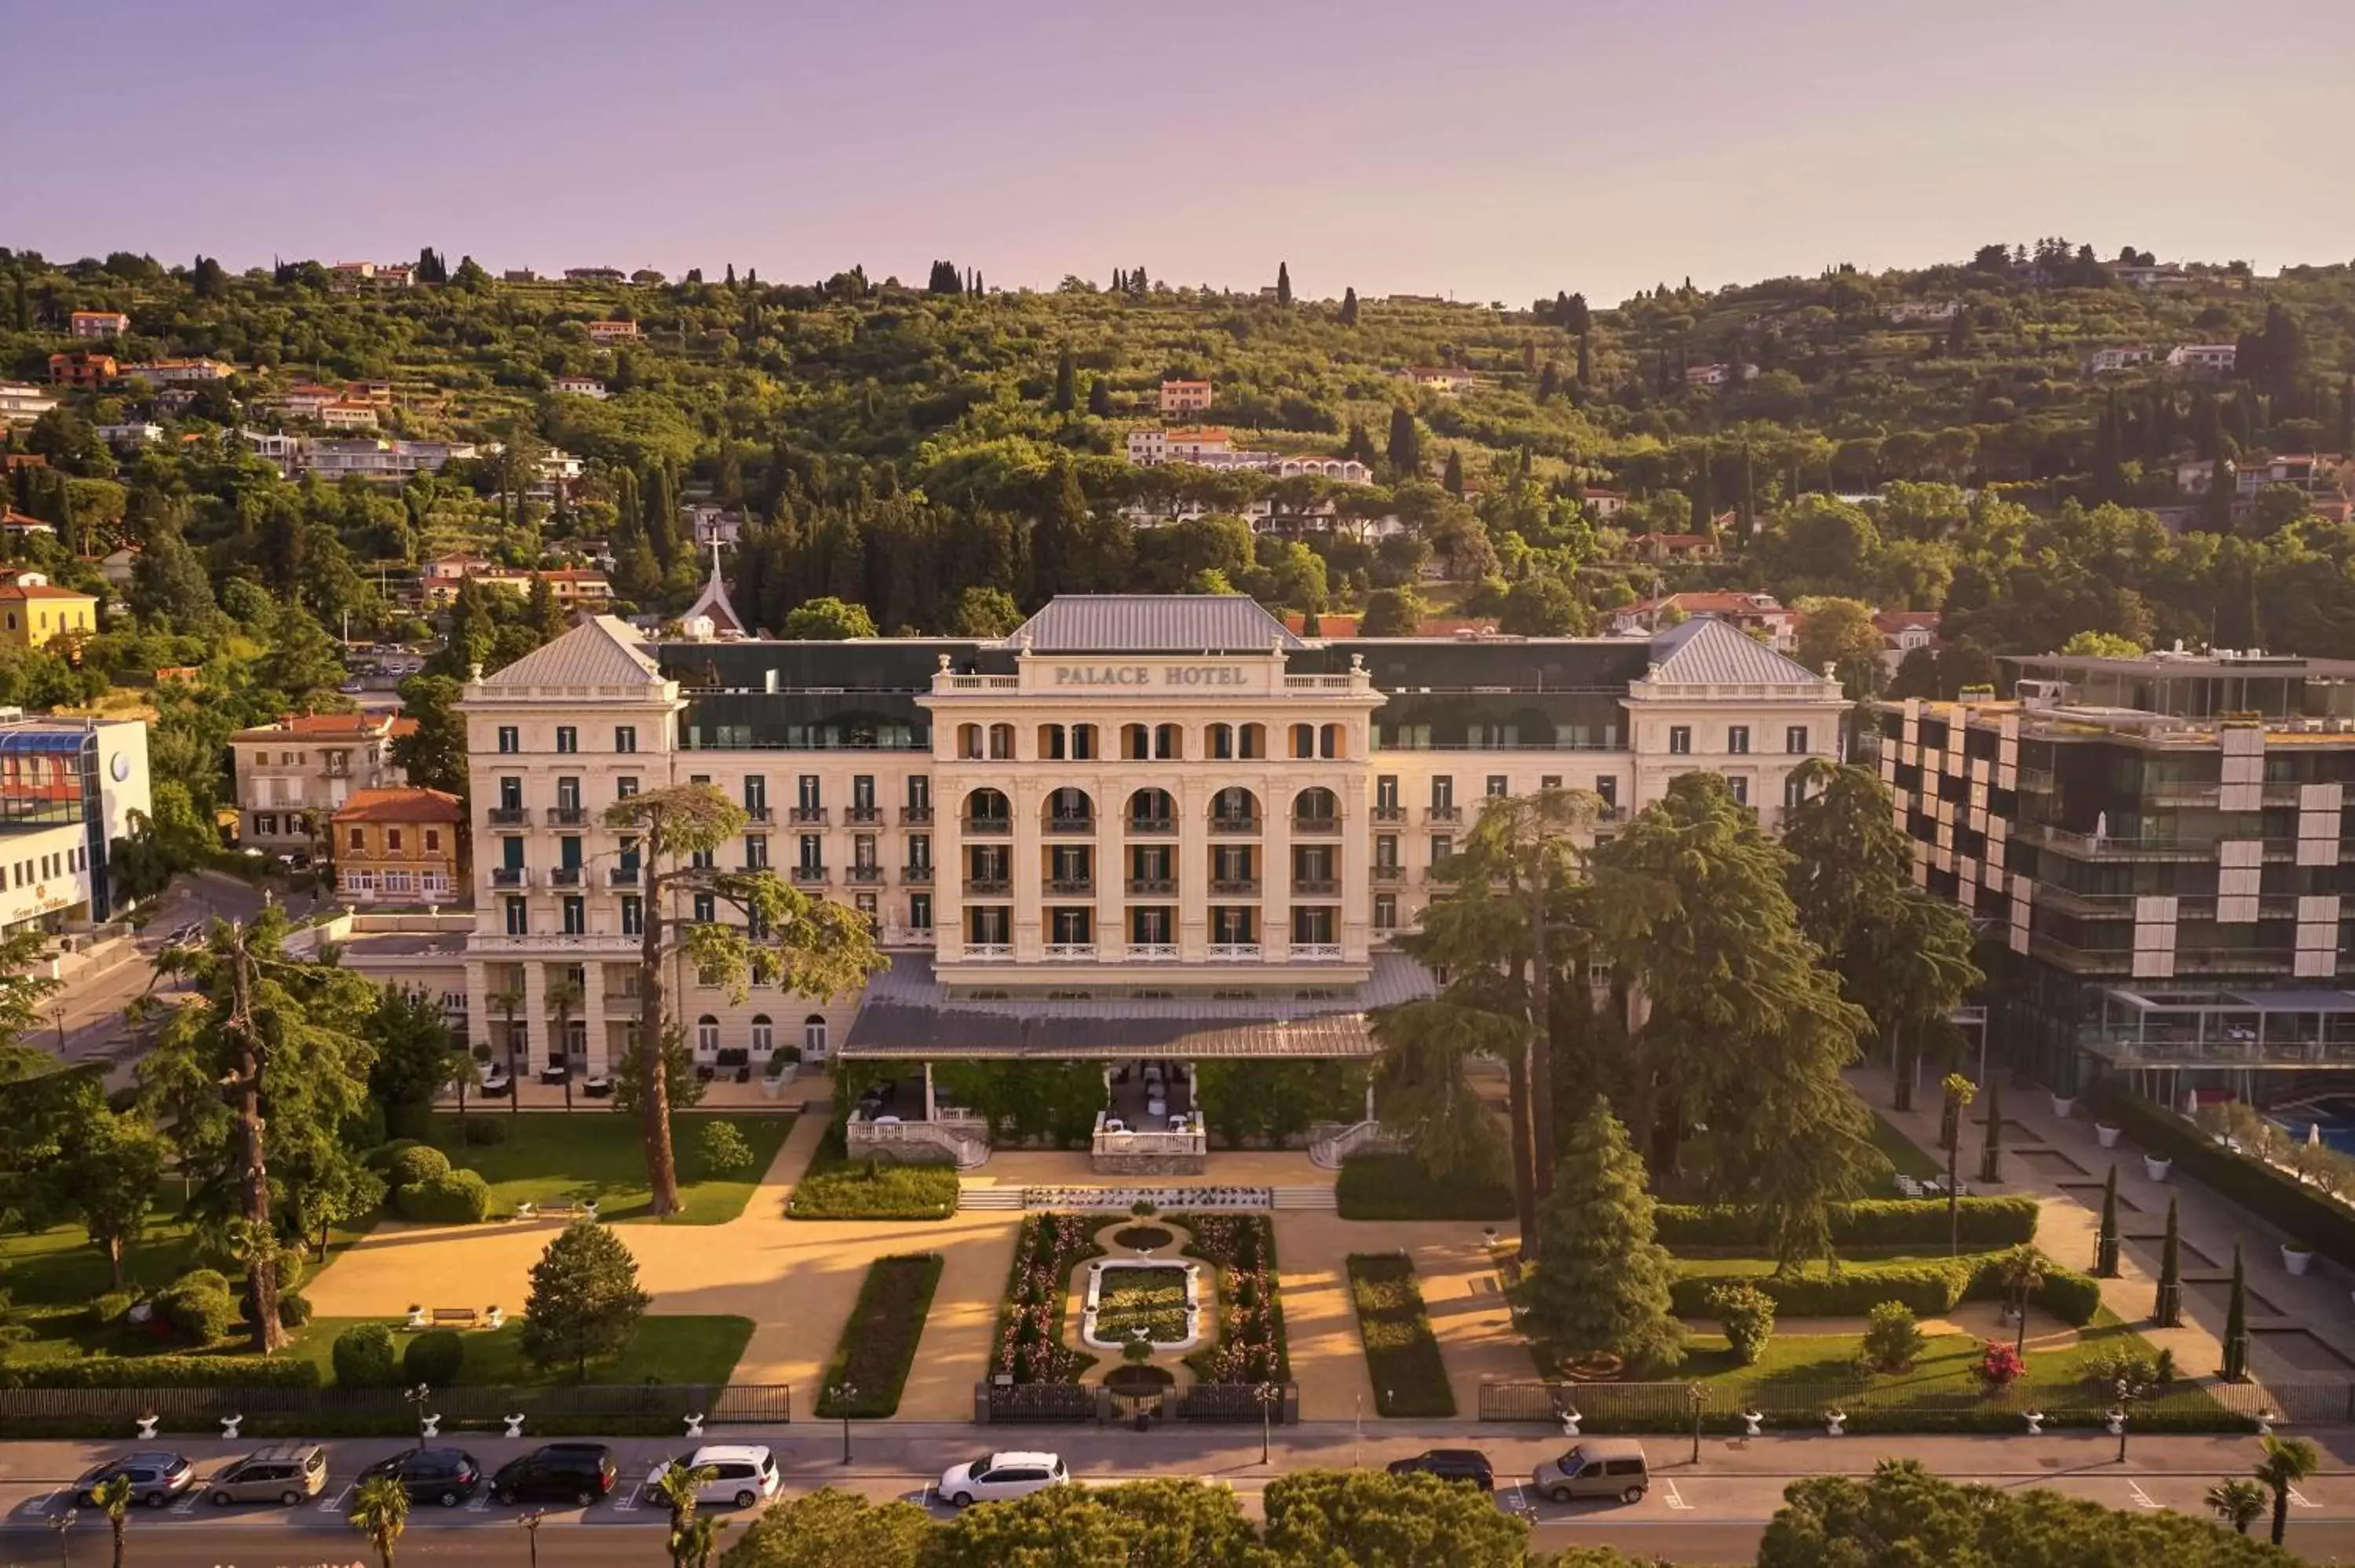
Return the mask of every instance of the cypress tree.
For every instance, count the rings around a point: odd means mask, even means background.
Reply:
[[[2207,531],[2218,535],[2227,535],[2232,531],[2232,506],[2237,489],[2237,471],[2221,441],[2219,450],[2213,461],[2209,487],[2202,511],[2202,523]]]
[[[1396,477],[1401,481],[1421,478],[1423,464],[1419,428],[1413,411],[1403,405],[1393,407],[1386,454]]]
[[[1541,404],[1550,401],[1560,391],[1560,372],[1558,364],[1549,358],[1541,366],[1537,391],[1537,400]]]
[[[2235,1383],[2245,1381],[2248,1375],[2249,1336],[2246,1326],[2246,1295],[2243,1257],[2241,1245],[2236,1239],[2226,1325],[2223,1340],[2223,1362],[2221,1372],[2225,1379]]]
[[[1589,337],[1582,333],[1578,338],[1576,379],[1581,387],[1589,387],[1592,383],[1592,364]]]
[[[2337,408],[2336,450],[2343,455],[2355,450],[2355,375],[2350,375],[2341,380]]]
[[[1448,453],[1444,471],[1443,485],[1447,492],[1459,499],[1465,495],[1465,482],[1460,453],[1457,450],[1451,448]]]
[[[1280,260],[1278,276],[1276,281],[1276,302],[1281,306],[1289,307],[1293,302],[1293,292],[1286,264]]]
[[[1979,1177],[1983,1182],[1993,1183],[2001,1182],[2000,1165],[2002,1113],[2000,1100],[2001,1072],[1998,1072],[1990,1076]]]
[[[2118,1276],[2120,1245],[2117,1189],[2117,1169],[2114,1162],[2109,1169],[2105,1186],[2094,1272],[2099,1277],[2115,1277]]]
[[[1359,323],[1359,302],[1352,287],[1347,287],[1340,309],[1340,322],[1344,326],[1355,328]]]
[[[1075,358],[1068,343],[1060,350],[1052,397],[1052,411],[1059,415],[1070,415],[1076,408],[1076,376]]]
[[[2170,1196],[2162,1254],[2161,1272],[2157,1288],[2153,1315],[2154,1323],[2160,1327],[2179,1327],[2182,1321],[2179,1203],[2175,1196]]]
[[[1108,378],[1101,375],[1092,378],[1088,400],[1088,410],[1092,417],[1108,418],[1112,412]]]

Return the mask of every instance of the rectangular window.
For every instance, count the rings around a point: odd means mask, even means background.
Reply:
[[[1444,869],[1453,858],[1453,846],[1452,834],[1433,834],[1430,839],[1430,863],[1434,871]]]
[[[581,781],[577,776],[559,778],[556,781],[557,807],[560,811],[576,811],[580,809],[581,800]]]
[[[911,812],[926,812],[931,810],[932,802],[929,777],[918,775],[910,777],[907,781],[907,805]]]
[[[1750,728],[1745,726],[1730,726],[1728,731],[1727,750],[1731,755],[1747,755],[1750,750]]]
[[[1810,749],[1808,726],[1794,726],[1786,728],[1785,747],[1787,753],[1796,755],[1806,754]]]
[[[1375,896],[1373,903],[1373,928],[1378,931],[1391,931],[1396,928],[1398,922],[1397,897],[1391,894],[1380,894]]]
[[[348,848],[352,851],[360,851],[364,846],[365,840],[364,830],[357,826],[348,830]]]
[[[617,800],[633,798],[639,793],[639,779],[634,776],[622,776],[615,779],[615,793]]]
[[[512,936],[527,936],[529,930],[527,902],[523,897],[509,895],[503,899],[505,927],[506,934]]]
[[[1783,803],[1785,810],[1795,809],[1803,804],[1806,798],[1804,781],[1797,773],[1785,775],[1783,791]]]
[[[399,828],[388,828],[386,834],[388,853],[395,853],[401,851],[403,847],[402,831]]]
[[[1749,779],[1742,777],[1730,777],[1727,781],[1732,794],[1738,804],[1747,806],[1750,801]]]
[[[635,726],[625,726],[615,727],[613,750],[618,753],[630,754],[637,750],[637,737]]]
[[[1431,806],[1433,810],[1447,810],[1453,809],[1453,777],[1440,776],[1433,778],[1431,789]]]
[[[766,868],[769,863],[769,841],[765,834],[752,834],[745,837],[746,868],[755,870]]]
[[[854,809],[863,811],[871,811],[875,806],[875,795],[874,778],[870,775],[855,775],[852,781],[852,804]]]
[[[562,929],[565,935],[586,935],[585,901],[581,895],[567,895],[561,900]]]
[[[1605,808],[1614,808],[1617,805],[1616,791],[1617,781],[1615,776],[1597,776],[1593,782],[1593,791]]]
[[[502,754],[514,754],[520,752],[519,730],[516,726],[500,726],[496,732],[496,750]]]
[[[424,832],[423,849],[428,853],[439,853],[440,848],[440,834],[438,829],[427,828]]]
[[[1378,869],[1393,870],[1398,866],[1400,842],[1397,834],[1383,834],[1377,836],[1374,842],[1374,864]]]
[[[1508,779],[1507,776],[1497,775],[1487,777],[1486,782],[1486,794],[1491,798],[1500,798],[1508,794]]]
[[[499,809],[506,811],[520,811],[523,806],[522,798],[522,780],[517,777],[503,777],[498,780]]]
[[[625,895],[621,900],[621,932],[628,936],[642,936],[644,932],[644,921],[643,902],[638,895]]]
[[[908,837],[907,849],[907,865],[911,869],[929,869],[932,863],[930,834],[912,834]]]
[[[815,872],[823,866],[823,836],[816,834],[802,834],[798,841],[798,863],[804,870]]]
[[[859,915],[866,920],[871,935],[879,931],[879,895],[872,893],[859,893],[854,895],[854,906]]]
[[[560,754],[578,753],[578,728],[569,726],[559,726],[556,730],[556,751]]]
[[[806,812],[822,809],[822,788],[820,776],[805,774],[797,778],[797,802],[799,809]]]
[[[713,895],[707,893],[698,893],[693,896],[692,917],[695,922],[700,924],[712,924],[716,919],[716,901]]]
[[[913,894],[909,896],[909,923],[912,930],[930,932],[932,928],[932,896],[926,894]]]
[[[757,820],[767,811],[765,776],[751,775],[743,779],[743,805],[746,811]]]
[[[1376,779],[1376,810],[1385,813],[1393,813],[1398,810],[1400,802],[1399,779],[1394,775],[1380,775]]]
[[[1671,755],[1689,755],[1692,749],[1690,726],[1674,726],[1668,729],[1668,750]]]

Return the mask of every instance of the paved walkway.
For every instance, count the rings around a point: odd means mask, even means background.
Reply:
[[[2095,1252],[2103,1184],[2113,1161],[2119,1171],[2121,1262],[2119,1277],[2101,1281],[2105,1306],[2158,1346],[2171,1350],[2184,1373],[2206,1378],[2219,1369],[2234,1241],[2243,1246],[2249,1292],[2252,1369],[2260,1379],[2274,1383],[2343,1383],[2355,1374],[2355,1315],[2348,1274],[2318,1256],[2306,1277],[2289,1276],[2278,1252],[2284,1233],[2200,1184],[2176,1176],[2161,1184],[2147,1176],[2141,1148],[2123,1139],[2115,1150],[2100,1148],[2090,1114],[2081,1105],[2068,1120],[2054,1116],[2049,1094],[2005,1087],[2001,1185],[1984,1189],[1976,1181],[1984,1130],[1984,1092],[1965,1135],[1961,1170],[1976,1191],[2034,1196],[2041,1202],[2038,1245],[2071,1268],[2090,1269]],[[1874,1067],[1852,1072],[1851,1080],[1873,1108],[1923,1149],[1936,1152],[1940,1100],[1934,1084],[1918,1092],[1914,1112],[1893,1112],[1889,1074]],[[2178,1201],[2183,1247],[2184,1324],[2173,1330],[2150,1323],[2169,1198]]]

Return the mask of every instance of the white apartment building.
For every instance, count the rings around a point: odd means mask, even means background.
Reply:
[[[132,450],[161,440],[164,433],[162,426],[150,422],[132,422],[96,426],[96,433],[100,440],[117,450]]]
[[[119,366],[118,378],[123,380],[142,379],[158,387],[199,385],[227,380],[236,373],[236,366],[208,358],[162,360],[142,364],[129,364]]]
[[[1952,298],[1939,301],[1907,301],[1895,302],[1887,309],[1887,319],[1893,324],[1951,322],[1963,309],[1961,301]]]
[[[560,376],[553,378],[551,385],[552,390],[559,394],[575,395],[603,401],[608,396],[608,389],[603,380],[596,377],[581,376]]]
[[[145,724],[139,720],[102,720],[26,715],[18,708],[0,708],[0,937],[29,929],[58,931],[112,918],[122,904],[110,881],[110,846],[131,831],[131,814],[152,811]]]
[[[2166,363],[2170,368],[2218,375],[2230,374],[2235,367],[2237,357],[2237,344],[2181,344],[2169,351]]]
[[[99,340],[109,339],[129,331],[130,318],[124,313],[101,311],[74,311],[69,317],[69,333],[74,338]]]
[[[247,845],[282,852],[310,849],[327,828],[328,819],[356,790],[394,788],[406,783],[405,772],[391,759],[391,741],[416,729],[417,721],[385,713],[357,713],[291,715],[272,724],[240,730],[230,737],[240,837]]]
[[[1303,641],[1249,599],[1192,596],[1059,598],[1004,641],[651,641],[605,616],[465,686],[477,916],[465,957],[470,1017],[491,1019],[490,994],[524,994],[520,1060],[603,1072],[634,1037],[646,866],[636,840],[604,825],[617,799],[691,780],[708,782],[746,810],[746,829],[710,857],[715,868],[762,867],[865,915],[892,961],[861,995],[818,1000],[758,985],[740,1000],[680,968],[667,985],[698,1060],[741,1051],[756,1065],[780,1045],[897,1061],[1015,1054],[1098,1060],[1369,1054],[1365,1010],[1429,991],[1430,979],[1390,943],[1418,917],[1484,799],[1561,785],[1593,792],[1603,832],[1691,768],[1719,769],[1770,828],[1778,823],[1799,763],[1837,753],[1841,690],[1721,621],[1701,618],[1649,639]],[[550,1041],[550,978],[579,986],[565,1040]],[[670,913],[690,921],[730,918],[725,906],[679,899]]]
[[[58,406],[56,397],[41,387],[26,383],[0,380],[0,424],[10,425],[29,424]]]
[[[2086,370],[2092,374],[2109,374],[2150,365],[2158,356],[2158,350],[2148,345],[2115,345],[2096,349],[2087,355],[2084,362]]]
[[[439,472],[451,460],[475,458],[479,450],[472,443],[393,440],[295,439],[287,468],[293,473],[314,471],[332,481],[350,474],[375,481],[400,482],[418,472]]]

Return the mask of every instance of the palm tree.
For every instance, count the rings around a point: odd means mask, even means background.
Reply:
[[[693,1568],[709,1555],[715,1532],[696,1517],[702,1488],[717,1478],[715,1467],[690,1467],[683,1463],[674,1463],[663,1470],[652,1486],[655,1499],[666,1509],[671,1519],[667,1542],[674,1568]],[[699,1548],[703,1557],[688,1555]]]
[[[719,1534],[727,1522],[709,1516],[699,1516],[688,1520],[671,1531],[666,1543],[672,1558],[673,1568],[707,1568],[718,1543]]]
[[[1948,1072],[1943,1083],[1945,1102],[1944,1132],[1947,1154],[1947,1178],[1950,1232],[1950,1255],[1959,1255],[1958,1154],[1963,1115],[1977,1096],[1977,1085],[1959,1072]]]
[[[2024,1359],[2026,1314],[2030,1297],[2047,1282],[2044,1269],[2045,1260],[2031,1244],[2021,1244],[2004,1254],[1996,1266],[1997,1277],[2003,1285],[2018,1313],[2018,1336],[2015,1348]]]
[[[2271,1542],[2276,1546],[2282,1545],[2286,1532],[2289,1504],[2289,1494],[2296,1482],[2310,1477],[2318,1468],[2320,1454],[2314,1445],[2305,1439],[2268,1436],[2263,1439],[2264,1457],[2254,1468],[2255,1479],[2273,1490]]]
[[[504,1042],[511,1115],[519,1113],[519,1092],[517,1086],[517,1017],[527,1002],[523,991],[510,989],[495,993],[488,999],[490,1005],[499,1012],[505,1024]]]
[[[125,1561],[125,1534],[128,1512],[133,1499],[132,1483],[127,1474],[117,1473],[91,1491],[91,1500],[105,1515],[112,1533],[112,1568],[123,1568]]]
[[[569,1025],[572,1012],[583,1001],[581,987],[574,984],[566,972],[560,970],[551,975],[546,986],[545,1001],[553,1017],[551,1059],[559,1050],[565,1053],[564,1095],[567,1112],[573,1110],[572,1070],[570,1062]]]
[[[362,1481],[356,1489],[347,1518],[354,1528],[367,1537],[378,1556],[381,1568],[393,1568],[395,1547],[403,1531],[409,1507],[408,1494],[397,1478],[379,1475]]]
[[[2209,1488],[2202,1500],[2238,1533],[2245,1535],[2251,1524],[2264,1512],[2266,1506],[2265,1488],[2253,1478],[2229,1478]]]

